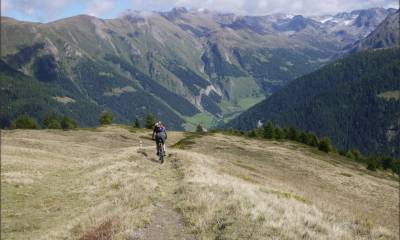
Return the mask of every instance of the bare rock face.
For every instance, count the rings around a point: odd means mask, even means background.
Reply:
[[[348,48],[351,52],[360,51],[366,49],[378,49],[385,48],[400,47],[399,33],[400,35],[399,24],[399,11],[398,11],[388,16],[374,31],[373,31],[365,38],[358,41],[352,45]]]

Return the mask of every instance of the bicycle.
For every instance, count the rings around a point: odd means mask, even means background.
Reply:
[[[159,141],[157,145],[157,149],[159,154],[159,159],[162,165],[164,161],[165,154],[162,141]]]

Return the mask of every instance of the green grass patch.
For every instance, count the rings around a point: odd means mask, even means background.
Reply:
[[[378,95],[377,96],[381,98],[383,98],[388,101],[392,99],[396,100],[400,100],[400,90],[397,90],[393,91],[389,91],[383,92]]]
[[[343,172],[341,172],[340,175],[347,177],[352,177],[352,174],[347,173]]]
[[[280,197],[288,199],[293,199],[302,202],[306,204],[311,204],[311,201],[301,196],[297,195],[293,193],[281,191],[275,190],[269,190],[261,189],[262,192],[275,194],[279,196]]]
[[[190,131],[194,131],[199,123],[203,128],[209,129],[215,126],[217,122],[215,117],[210,114],[206,113],[200,113],[191,117],[187,117],[185,118],[186,122],[184,125],[185,130]]]
[[[240,99],[238,103],[240,107],[244,110],[245,110],[253,106],[266,98],[262,97],[249,97],[247,98]]]

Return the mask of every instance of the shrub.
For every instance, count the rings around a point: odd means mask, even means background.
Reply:
[[[203,127],[199,124],[198,124],[196,128],[196,132],[199,133],[203,133],[204,131]]]
[[[248,134],[248,137],[253,138],[257,137],[256,131],[255,130],[251,130]]]
[[[50,114],[52,115],[46,115],[43,122],[44,126],[49,129],[61,129],[61,118],[55,114]]]
[[[308,136],[308,141],[307,139],[308,145],[309,145],[313,147],[317,147],[319,145],[319,141],[317,136],[313,133],[308,133],[307,138]]]
[[[351,150],[346,153],[346,157],[350,158],[359,162],[364,160],[362,159],[364,158],[360,152],[360,151],[356,149],[353,149]]]
[[[393,172],[398,173],[396,174],[400,175],[400,159],[398,158],[397,157],[394,161],[393,168],[392,167]]]
[[[287,135],[288,139],[295,141],[299,141],[299,135],[300,135],[298,130],[292,127],[290,129],[289,127],[288,136]]]
[[[381,161],[382,162],[382,166],[384,170],[389,169],[393,169],[394,171],[394,161],[392,157],[383,157]]]
[[[78,127],[78,126],[77,122],[73,119],[67,116],[64,116],[62,120],[61,121],[61,125],[62,129],[67,130],[74,129]]]
[[[113,118],[114,118],[112,113],[110,112],[103,112],[100,117],[100,124],[105,125],[107,125],[112,124]]]
[[[376,171],[377,169],[376,164],[374,162],[370,162],[369,164],[368,162],[367,169],[371,171]]]
[[[305,143],[303,144],[308,144],[308,139],[307,135],[303,132],[302,131],[299,137],[300,142]]]
[[[282,131],[282,138],[284,139],[288,139],[288,129],[287,128],[283,128]]]
[[[37,121],[33,118],[26,114],[21,114],[23,115],[18,116],[16,120],[11,124],[11,128],[18,129],[39,129],[40,127]]]
[[[213,129],[212,130],[211,128],[210,133],[218,133],[222,131],[216,128]]]
[[[146,128],[151,129],[153,128],[156,122],[156,118],[153,116],[155,115],[149,114],[146,116],[145,125],[146,123]]]
[[[328,153],[332,151],[333,151],[333,147],[329,139],[328,138],[324,138],[319,142],[318,149],[321,151],[327,152]]]

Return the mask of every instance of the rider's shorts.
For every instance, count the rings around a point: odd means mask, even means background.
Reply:
[[[165,132],[158,132],[160,133],[156,133],[155,139],[156,137],[156,142],[158,143],[160,142],[165,143],[166,137],[166,136]]]

